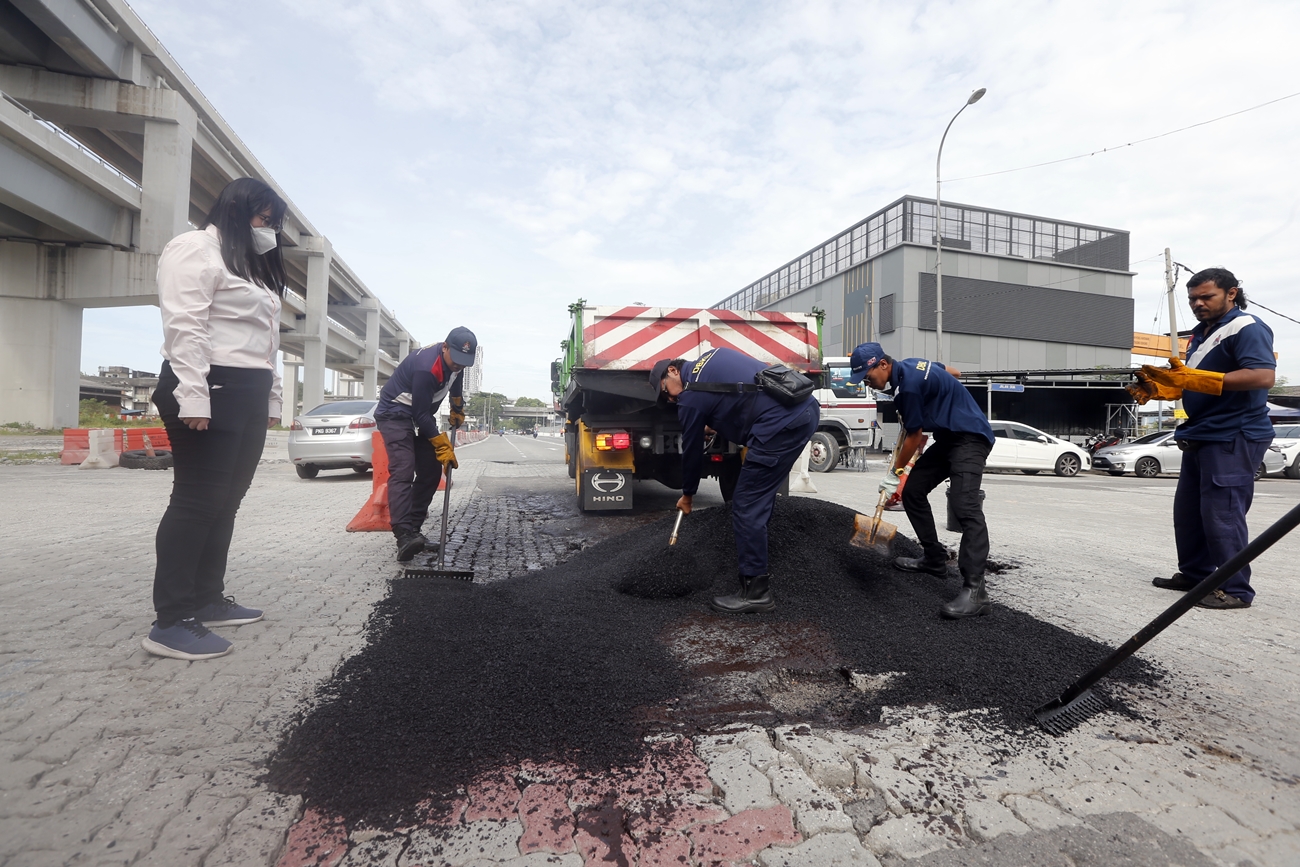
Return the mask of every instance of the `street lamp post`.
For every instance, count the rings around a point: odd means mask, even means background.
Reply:
[[[965,108],[979,101],[986,94],[986,88],[980,88],[972,93],[966,102],[949,122],[941,139],[936,160],[936,208],[935,217],[936,221],[935,232],[936,260],[936,326],[937,344],[935,360],[943,363],[942,341],[943,309],[941,257],[942,243],[941,218],[941,181],[940,168],[943,144],[952,125]]]

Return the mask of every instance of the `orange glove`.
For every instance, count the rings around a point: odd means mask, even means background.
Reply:
[[[1159,368],[1149,365],[1143,365],[1141,371],[1150,380],[1163,386],[1201,393],[1216,395],[1222,394],[1223,388],[1224,374],[1216,372],[1187,367],[1182,361],[1171,357],[1168,368]]]
[[[1175,401],[1181,399],[1183,390],[1179,388],[1172,388],[1153,381],[1141,380],[1125,388],[1133,396],[1138,404],[1142,405],[1153,399],[1169,401]]]

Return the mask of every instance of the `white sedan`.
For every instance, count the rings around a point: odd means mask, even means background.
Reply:
[[[996,439],[986,464],[987,469],[1015,469],[1030,474],[1049,469],[1060,476],[1075,476],[1082,470],[1091,470],[1091,457],[1085,449],[1024,424],[1006,421],[990,421]]]

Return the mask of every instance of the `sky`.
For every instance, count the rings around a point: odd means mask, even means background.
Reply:
[[[524,0],[298,0],[131,0],[132,6],[333,248],[422,343],[435,342],[457,324],[473,328],[485,350],[484,388],[514,396],[545,397],[572,302],[698,306],[716,302],[905,194],[933,196],[935,151],[946,124],[976,87],[989,93],[959,117],[943,149],[944,200],[1130,230],[1136,331],[1167,331],[1163,249],[1194,269],[1218,265],[1234,270],[1251,299],[1300,320],[1300,301],[1291,289],[1300,187],[1293,142],[1300,140],[1300,97],[1133,147],[1115,147],[1300,92],[1292,38],[1300,29],[1300,4],[1292,2],[994,2],[580,2]],[[86,310],[82,368],[118,363],[154,371],[161,337],[155,308]],[[1300,384],[1300,325],[1252,307],[1275,330],[1280,375]],[[1103,149],[1094,156],[1034,169],[970,178]],[[1195,325],[1180,299],[1181,328]]]

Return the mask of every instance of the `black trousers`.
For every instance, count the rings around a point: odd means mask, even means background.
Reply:
[[[949,479],[953,507],[962,529],[958,563],[963,578],[974,579],[984,574],[989,548],[989,538],[979,493],[986,462],[992,447],[982,435],[959,432],[940,431],[935,433],[935,442],[916,462],[904,487],[902,502],[927,559],[933,561],[947,561],[946,551],[939,541],[928,494],[945,479]]]
[[[755,577],[768,573],[768,527],[774,507],[777,491],[788,478],[791,469],[816,430],[819,420],[819,407],[814,403],[784,429],[763,443],[749,446],[732,498],[733,530],[737,547],[739,571],[742,576]]]
[[[153,400],[159,410],[171,444],[174,466],[173,487],[168,507],[159,525],[156,537],[157,561],[154,584],[154,604],[160,625],[166,626],[223,597],[227,559],[237,512],[253,478],[263,451],[268,421],[268,402],[273,376],[272,370],[212,366],[208,376],[211,413],[208,430],[195,432],[178,419],[179,407],[173,393],[179,383],[168,362],[164,362]]]
[[[377,426],[383,438],[389,462],[388,498],[391,526],[395,537],[421,531],[442,475],[442,465],[437,461],[432,444],[425,438],[419,436],[411,419],[403,417],[376,418]]]

